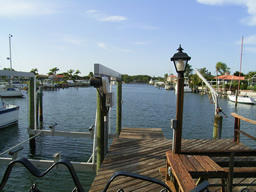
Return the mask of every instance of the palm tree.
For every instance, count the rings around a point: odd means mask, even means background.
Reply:
[[[89,80],[90,79],[94,76],[93,72],[90,72],[88,76],[89,76]]]
[[[50,75],[56,75],[57,71],[59,71],[59,68],[55,67],[49,70],[51,71],[47,74]]]
[[[36,68],[32,68],[30,72],[33,73],[35,74],[33,75],[38,75],[38,69]]]
[[[216,70],[217,74],[218,72],[222,75],[223,75],[228,72],[229,74],[230,72],[230,68],[228,68],[226,64],[221,62],[218,62],[216,65]]]
[[[80,71],[80,70],[76,70],[74,74],[75,74],[77,80],[78,74],[82,73]]]
[[[72,69],[68,70],[67,72],[70,78],[71,77],[72,79],[74,71],[73,69]]]

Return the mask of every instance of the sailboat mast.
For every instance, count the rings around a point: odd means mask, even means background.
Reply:
[[[240,87],[240,82],[241,72],[242,60],[243,46],[243,35],[242,38],[241,49],[240,64],[239,78],[238,87],[237,94],[236,95],[235,106],[237,106],[237,98],[239,93]]]
[[[9,61],[10,59],[10,71],[12,71],[12,63],[11,50],[11,37],[13,37],[13,35],[9,34],[9,48],[10,56]]]

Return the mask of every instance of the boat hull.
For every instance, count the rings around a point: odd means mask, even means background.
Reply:
[[[22,92],[23,91],[17,90],[13,90],[9,91],[5,90],[0,90],[0,96],[4,98],[9,97],[23,97],[24,96]]]
[[[18,122],[18,119],[19,107],[14,105],[9,105],[5,108],[0,110],[0,129],[5,127],[9,126]]]
[[[251,105],[255,104],[255,102],[253,98],[249,97],[238,96],[237,99],[237,103],[248,104],[253,104]],[[236,96],[232,95],[228,95],[229,100],[233,102],[235,102]]]

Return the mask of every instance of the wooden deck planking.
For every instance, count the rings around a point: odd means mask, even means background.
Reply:
[[[164,136],[162,131],[161,128],[128,128],[124,127],[121,132],[119,138],[126,138],[143,139],[164,139]]]
[[[159,168],[166,166],[166,158],[165,153],[172,148],[172,140],[165,139],[160,129],[138,128],[123,128],[119,138],[115,138],[112,143],[100,169],[91,186],[90,190],[91,192],[98,191],[102,191],[110,177],[117,171],[127,171],[151,177],[158,179],[164,182],[164,178],[159,173]],[[187,150],[189,149],[194,150],[196,149],[200,151],[211,149],[243,149],[247,147],[239,142],[239,144],[235,143],[230,139],[222,139],[216,140],[210,139],[184,139],[182,142],[182,150]],[[118,177],[110,187],[108,191],[116,191],[122,187],[125,191],[160,191],[163,187],[153,184],[147,182],[126,177]],[[213,187],[214,190],[218,191],[221,187]],[[219,180],[214,179],[209,182],[219,182]],[[242,183],[243,180],[234,179]]]

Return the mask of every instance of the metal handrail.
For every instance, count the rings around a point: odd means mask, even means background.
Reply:
[[[50,170],[54,168],[56,165],[61,164],[65,165],[68,169],[72,177],[75,184],[76,188],[78,192],[84,192],[84,190],[80,182],[74,169],[72,165],[68,160],[64,160],[62,159],[55,163],[50,166],[46,171],[42,172],[37,169],[29,160],[23,157],[21,157],[11,162],[8,166],[6,170],[2,180],[0,184],[0,191],[2,191],[4,187],[8,180],[10,174],[15,164],[18,163],[22,164],[30,173],[37,177],[42,177],[47,174]]]
[[[124,176],[133,178],[142,180],[150,182],[155,183],[162,186],[167,189],[167,190],[171,192],[171,191],[168,185],[167,185],[161,181],[154,178],[149,177],[142,175],[137,174],[129,172],[122,171],[118,171],[114,173],[107,183],[103,191],[104,192],[106,192],[111,183],[116,177],[120,176]]]

